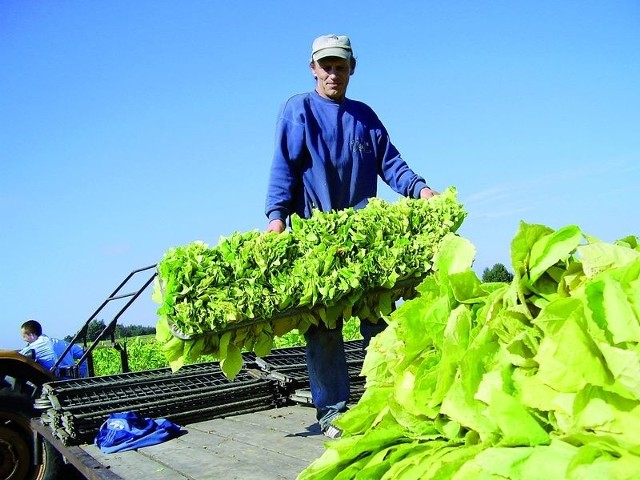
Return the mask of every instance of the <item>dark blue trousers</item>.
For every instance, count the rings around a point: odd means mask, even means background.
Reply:
[[[346,410],[350,393],[349,382],[349,375],[345,355],[342,328],[342,321],[338,321],[337,327],[333,329],[328,329],[323,325],[316,326],[312,325],[305,334],[306,344],[306,356],[312,399],[317,411],[316,415],[322,429],[326,429],[333,419],[340,413]],[[368,321],[361,321],[360,330],[363,337],[363,349],[368,345],[372,337],[383,330],[387,325],[382,319],[375,324]]]

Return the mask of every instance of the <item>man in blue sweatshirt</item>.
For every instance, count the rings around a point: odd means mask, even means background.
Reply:
[[[373,110],[364,103],[346,98],[347,85],[357,66],[348,36],[324,35],[315,39],[312,45],[310,69],[317,82],[314,91],[293,96],[284,103],[277,121],[275,151],[271,168],[266,201],[267,231],[280,233],[285,230],[287,218],[294,213],[308,219],[315,208],[324,211],[363,207],[369,199],[377,195],[378,176],[396,192],[407,197],[427,199],[438,193],[428,187],[424,179],[411,170],[391,141],[385,128]],[[345,357],[341,327],[331,330],[321,326],[312,326],[305,334],[307,344],[306,352],[312,397],[321,429],[326,436],[337,439],[342,432],[331,423],[345,409],[349,394],[349,376]],[[381,320],[376,324],[363,321],[361,327],[365,348],[372,336],[387,325]]]

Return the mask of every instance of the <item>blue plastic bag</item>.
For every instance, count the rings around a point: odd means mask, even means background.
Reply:
[[[161,443],[174,437],[180,432],[181,427],[164,418],[154,419],[141,417],[134,411],[112,413],[107,420],[101,425],[94,442],[97,447],[104,453],[112,453],[130,450]]]

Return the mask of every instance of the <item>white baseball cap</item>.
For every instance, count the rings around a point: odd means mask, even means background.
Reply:
[[[313,41],[312,50],[312,60],[316,61],[322,58],[329,57],[339,57],[349,60],[352,55],[351,43],[349,37],[344,35],[341,36],[333,34],[319,36]]]

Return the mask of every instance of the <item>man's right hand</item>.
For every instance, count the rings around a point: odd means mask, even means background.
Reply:
[[[285,228],[286,228],[285,224],[282,220],[278,219],[273,219],[275,220],[270,221],[266,230],[266,232],[271,232],[280,233],[284,232]]]

